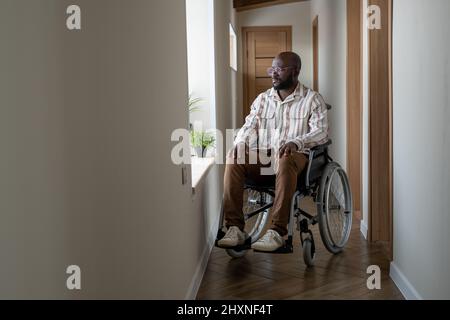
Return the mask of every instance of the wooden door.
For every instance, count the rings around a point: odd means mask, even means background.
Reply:
[[[267,73],[267,69],[271,67],[273,60],[279,53],[292,50],[292,27],[289,26],[285,27],[244,27],[242,30],[243,37],[244,69],[244,100],[243,113],[244,119],[250,112],[250,106],[258,95],[272,87],[271,77]]]

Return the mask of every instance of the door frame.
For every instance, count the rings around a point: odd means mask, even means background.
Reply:
[[[355,218],[362,220],[362,202],[363,186],[362,179],[363,157],[363,58],[363,0],[347,0],[347,171],[353,195],[353,202]]]
[[[393,90],[392,57],[392,42],[393,0],[368,0],[368,4],[380,5],[382,26],[380,30],[370,30],[368,37],[369,71],[369,207],[368,236],[370,241],[379,243],[384,251],[391,261],[393,260],[393,129],[392,125],[393,115],[392,94]]]
[[[313,56],[313,90],[317,92],[319,92],[319,16],[317,15],[314,19],[312,25],[312,30],[313,30],[312,34]]]
[[[347,141],[348,173],[351,181],[353,192],[356,197],[355,206],[356,211],[362,212],[362,161],[363,141],[362,137],[363,101],[363,32],[368,32],[368,53],[369,71],[367,76],[369,85],[368,136],[368,214],[367,229],[369,242],[378,242],[387,256],[392,262],[393,258],[393,135],[392,123],[393,118],[392,99],[392,8],[393,0],[367,0],[368,5],[377,4],[384,9],[382,13],[382,30],[363,30],[366,10],[363,0],[347,0],[347,39],[348,43],[347,68]],[[360,63],[348,63],[356,60]],[[357,212],[355,217],[360,217]]]
[[[247,46],[248,34],[250,32],[287,32],[287,50],[290,51],[292,50],[292,26],[260,26],[256,27],[241,27],[242,35],[242,47],[243,75],[243,104],[242,108],[243,112],[243,117],[244,121],[249,112],[251,104],[253,103],[253,101],[249,101],[247,80],[248,74],[248,65],[247,60],[249,55]]]

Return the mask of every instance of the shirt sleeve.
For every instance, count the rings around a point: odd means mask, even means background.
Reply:
[[[317,93],[311,102],[311,116],[308,122],[309,129],[307,134],[298,137],[291,141],[297,145],[299,151],[312,148],[316,146],[321,145],[327,142],[329,138],[328,110],[328,109],[323,97]]]
[[[250,144],[249,143],[250,140],[255,138],[257,134],[259,125],[258,114],[262,97],[260,94],[253,103],[251,107],[250,114],[246,118],[245,123],[236,136],[234,143],[234,145],[242,143]]]

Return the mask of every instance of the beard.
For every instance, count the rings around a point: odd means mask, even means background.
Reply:
[[[281,82],[277,85],[274,84],[273,87],[276,90],[283,90],[288,89],[293,86],[294,82],[294,81],[291,77],[286,80],[282,82]]]

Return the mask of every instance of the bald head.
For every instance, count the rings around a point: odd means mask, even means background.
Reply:
[[[301,58],[296,54],[292,52],[283,52],[276,56],[272,63],[272,68],[269,69],[268,72],[272,79],[273,88],[279,91],[284,90],[287,92],[293,91],[297,85],[302,65]]]
[[[278,59],[282,61],[283,61],[284,64],[290,66],[295,67],[296,70],[299,76],[302,67],[302,63],[301,59],[299,55],[293,52],[284,52],[279,54],[278,54],[276,58],[274,59]]]

